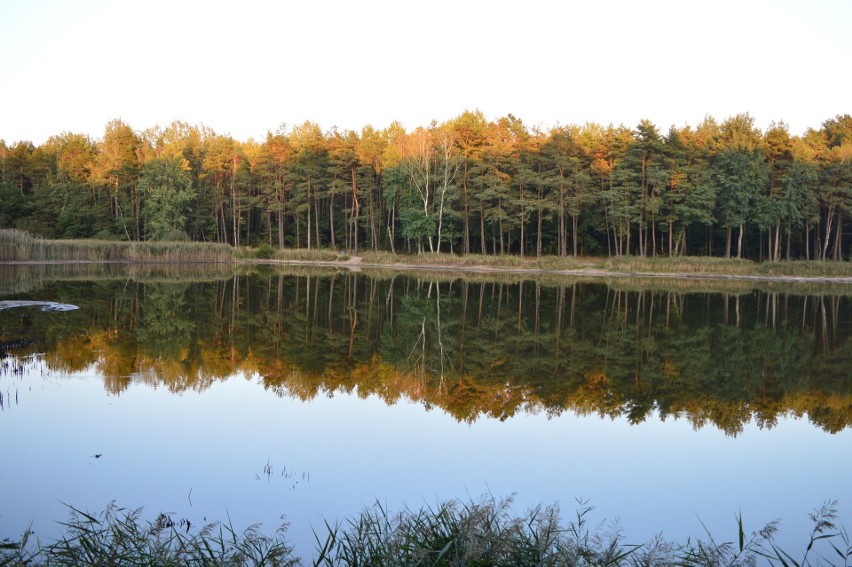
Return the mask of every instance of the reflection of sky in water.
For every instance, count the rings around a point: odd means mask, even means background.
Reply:
[[[4,375],[0,381],[4,393],[19,390],[19,402],[0,413],[4,445],[0,467],[4,481],[0,539],[17,534],[33,519],[36,533],[45,540],[57,534],[53,521],[66,519],[61,501],[95,512],[114,499],[124,507],[144,506],[148,519],[165,510],[195,523],[230,517],[238,529],[259,521],[272,533],[282,512],[292,524],[289,533],[303,554],[312,547],[311,525],[321,528],[324,520],[345,519],[377,499],[392,510],[435,503],[437,499],[517,494],[517,508],[559,501],[565,518],[573,516],[576,496],[591,499],[595,521],[620,517],[629,541],[646,540],[659,531],[678,542],[703,533],[699,517],[720,540],[736,539],[735,514],[741,509],[747,529],[754,530],[773,518],[783,518],[780,539],[798,550],[809,529],[807,514],[829,497],[840,499],[842,519],[852,503],[849,477],[852,472],[852,430],[830,436],[802,419],[783,419],[769,431],[748,424],[736,439],[711,426],[694,432],[687,420],[652,420],[630,427],[624,419],[520,414],[504,422],[484,418],[472,424],[459,423],[439,409],[426,412],[421,405],[402,401],[390,407],[376,397],[364,400],[341,394],[301,402],[277,397],[253,380],[236,376],[201,393],[172,394],[163,388],[135,385],[119,396],[107,396],[94,370],[67,378],[41,377],[38,367],[20,381]]]

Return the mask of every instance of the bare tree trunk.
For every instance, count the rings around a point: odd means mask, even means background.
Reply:
[[[559,255],[563,257],[567,255],[567,243],[566,228],[565,215],[564,192],[564,186],[560,182],[559,191]]]
[[[791,260],[791,230],[789,226],[788,226],[786,234],[786,258],[788,261]]]
[[[308,190],[307,201],[308,205],[307,214],[307,248],[311,249],[312,228],[311,209],[311,202],[310,181],[308,181]]]
[[[481,253],[485,256],[487,253],[487,245],[485,232],[484,213],[484,206],[480,202],[480,226],[481,248]]]
[[[731,251],[732,231],[732,227],[728,225],[726,233],[726,249],[725,258],[730,259],[731,257]]]
[[[737,252],[737,258],[740,259],[742,258],[742,245],[744,229],[744,223],[741,223],[739,229],[738,241]]]
[[[838,261],[842,259],[842,216],[838,215],[836,226],[836,231],[834,247],[834,259]]]
[[[650,229],[652,237],[652,256],[656,258],[656,228],[655,215],[652,214]]]
[[[466,255],[470,254],[470,222],[469,199],[467,182],[468,178],[468,165],[466,161],[464,167],[465,167],[462,186],[463,192],[463,229],[464,233],[463,238],[463,253]]]
[[[278,211],[278,242],[279,248],[283,248],[285,243],[285,217],[283,207]]]
[[[232,161],[233,165],[231,179],[232,213],[233,235],[235,248],[239,246],[239,242],[238,219],[239,215],[237,207],[237,203],[235,187],[235,182],[237,163],[237,158],[235,154]]]
[[[539,258],[541,257],[542,249],[542,219],[541,196],[541,190],[539,186],[539,191],[537,227],[536,257]]]
[[[577,215],[572,215],[572,231],[573,253],[574,257],[576,257],[578,253],[578,239],[577,235],[578,225],[578,220]],[[607,235],[608,243],[609,245],[609,235]]]
[[[827,258],[827,254],[830,241],[830,237],[832,226],[833,218],[833,214],[830,209],[827,213],[826,221],[825,236],[821,258],[824,262]]]
[[[806,220],[805,227],[805,259],[810,261],[810,232],[809,221]]]
[[[315,218],[314,219],[314,224],[316,240],[316,247],[318,250],[321,246],[319,226],[319,216],[320,206],[319,199],[317,199],[313,206]]]
[[[329,232],[330,236],[330,245],[332,249],[336,249],[334,230],[334,206],[333,202],[334,194],[332,193],[329,197],[329,206],[330,228]]]
[[[520,257],[523,258],[525,254],[525,208],[523,198],[524,200],[524,184],[520,183],[519,189],[520,193],[519,194],[521,203],[520,210]]]
[[[389,219],[389,224],[387,228],[387,232],[389,237],[392,253],[395,254],[395,209],[396,211],[395,202],[392,205],[391,215]]]
[[[673,236],[673,221],[669,221],[668,226],[668,240],[669,248],[668,253],[670,259],[673,255],[673,242],[672,244]]]

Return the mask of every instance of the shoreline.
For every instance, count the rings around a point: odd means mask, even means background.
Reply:
[[[253,264],[343,267],[355,272],[365,269],[408,271],[430,271],[475,273],[480,274],[496,273],[517,274],[534,276],[538,275],[598,278],[617,278],[621,279],[644,278],[699,280],[730,280],[787,283],[819,283],[852,284],[852,277],[844,276],[803,276],[744,274],[730,274],[691,272],[649,272],[609,270],[601,268],[555,269],[476,266],[461,266],[434,264],[376,263],[364,263],[359,256],[345,261],[272,260],[251,260],[246,263]]]
[[[353,272],[359,272],[365,270],[431,272],[457,272],[475,274],[510,274],[536,276],[540,275],[591,278],[697,280],[720,281],[744,281],[786,283],[824,283],[852,285],[852,276],[821,276],[742,274],[727,274],[708,272],[656,272],[612,270],[598,267],[589,267],[566,269],[556,269],[525,267],[497,267],[480,265],[414,264],[401,262],[387,263],[364,262],[362,257],[355,256],[345,260],[310,260],[238,259],[229,262],[201,261],[162,261],[152,260],[144,261],[122,260],[30,260],[0,261],[0,265],[177,265],[185,264],[202,265],[234,265],[305,266],[343,268]]]

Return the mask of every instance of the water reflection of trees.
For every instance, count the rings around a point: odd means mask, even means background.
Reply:
[[[238,276],[210,283],[105,282],[95,286],[72,282],[43,293],[61,293],[64,299],[83,308],[60,317],[35,316],[28,328],[1,326],[48,343],[46,359],[52,369],[70,371],[96,365],[109,391],[119,394],[132,381],[163,385],[172,390],[201,389],[238,372],[261,375],[265,386],[283,395],[307,399],[340,391],[379,396],[390,404],[404,397],[445,411],[460,420],[471,421],[486,416],[504,420],[521,411],[569,412],[621,417],[638,424],[651,416],[689,420],[696,428],[711,423],[733,435],[751,420],[770,428],[783,415],[805,416],[824,430],[835,432],[849,426],[852,419],[852,343],[852,308],[848,297],[833,295],[800,296],[775,292],[699,293],[659,290],[634,290],[579,283],[437,281],[405,277],[378,279],[355,274],[311,275],[271,275]]]

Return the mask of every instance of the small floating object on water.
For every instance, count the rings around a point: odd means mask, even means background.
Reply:
[[[0,310],[22,307],[41,307],[41,311],[46,312],[61,312],[79,309],[79,307],[74,305],[45,301],[11,300],[9,301],[0,301]]]

